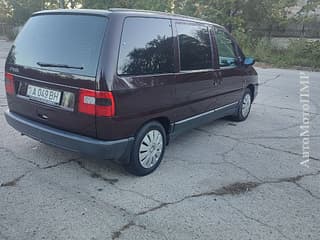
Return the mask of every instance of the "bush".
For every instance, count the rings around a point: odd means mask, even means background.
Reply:
[[[309,67],[316,68],[320,68],[320,42],[319,40],[315,41],[301,40],[296,40],[291,42],[287,50],[288,54],[288,58],[287,61],[289,65],[295,65]]]

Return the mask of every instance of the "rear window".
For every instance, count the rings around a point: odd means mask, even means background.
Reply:
[[[36,68],[47,69],[66,73],[83,75],[88,76],[96,76],[97,67],[102,43],[108,19],[102,16],[76,15],[63,15],[55,14],[53,15],[40,15],[30,18],[16,40],[8,58],[8,63],[13,64]],[[51,64],[50,68],[45,64]],[[72,68],[65,68],[67,66]],[[60,65],[60,67],[55,66]]]
[[[209,69],[213,67],[212,63],[211,48],[210,38],[208,29],[206,26],[196,25],[184,23],[177,24],[177,29],[179,36],[180,59],[181,71],[188,70],[194,70]]]

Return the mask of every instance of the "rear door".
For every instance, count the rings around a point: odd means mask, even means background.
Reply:
[[[179,70],[176,76],[176,104],[180,106],[177,110],[177,120],[179,121],[213,110],[216,106],[215,97],[218,89],[217,86],[219,78],[217,74],[218,70],[214,69],[214,62],[212,44],[212,40],[210,36],[208,26],[206,25],[193,22],[183,21],[176,21],[175,25],[178,43],[179,55],[178,53],[180,63]]]
[[[96,79],[101,47],[103,42],[108,20],[105,16],[87,15],[80,14],[52,13],[50,14],[37,14],[30,18],[14,43],[7,59],[6,66],[6,75],[13,79],[15,88],[13,94],[8,94],[8,103],[10,111],[17,113],[25,117],[54,127],[89,136],[96,136],[95,119],[95,115],[86,114],[79,111],[79,97],[80,89],[96,90]]]

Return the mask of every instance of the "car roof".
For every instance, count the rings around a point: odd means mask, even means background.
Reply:
[[[221,27],[220,25],[210,22],[198,18],[182,15],[176,14],[157,11],[143,10],[132,9],[120,8],[111,8],[107,10],[89,9],[68,9],[48,10],[40,11],[33,14],[33,16],[37,15],[54,14],[80,14],[97,15],[108,16],[111,14],[115,14],[125,16],[132,16],[151,17],[168,18],[176,20],[187,20],[205,24],[212,25],[219,27]]]

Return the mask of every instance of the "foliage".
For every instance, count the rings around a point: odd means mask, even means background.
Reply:
[[[304,39],[291,40],[287,48],[281,48],[274,44],[270,39],[266,38],[260,38],[262,39],[251,40],[249,44],[245,42],[245,46],[243,49],[246,55],[250,56],[254,56],[257,61],[268,63],[274,66],[279,67],[299,66],[306,67],[310,67],[319,70],[320,68],[320,40],[313,41]]]

